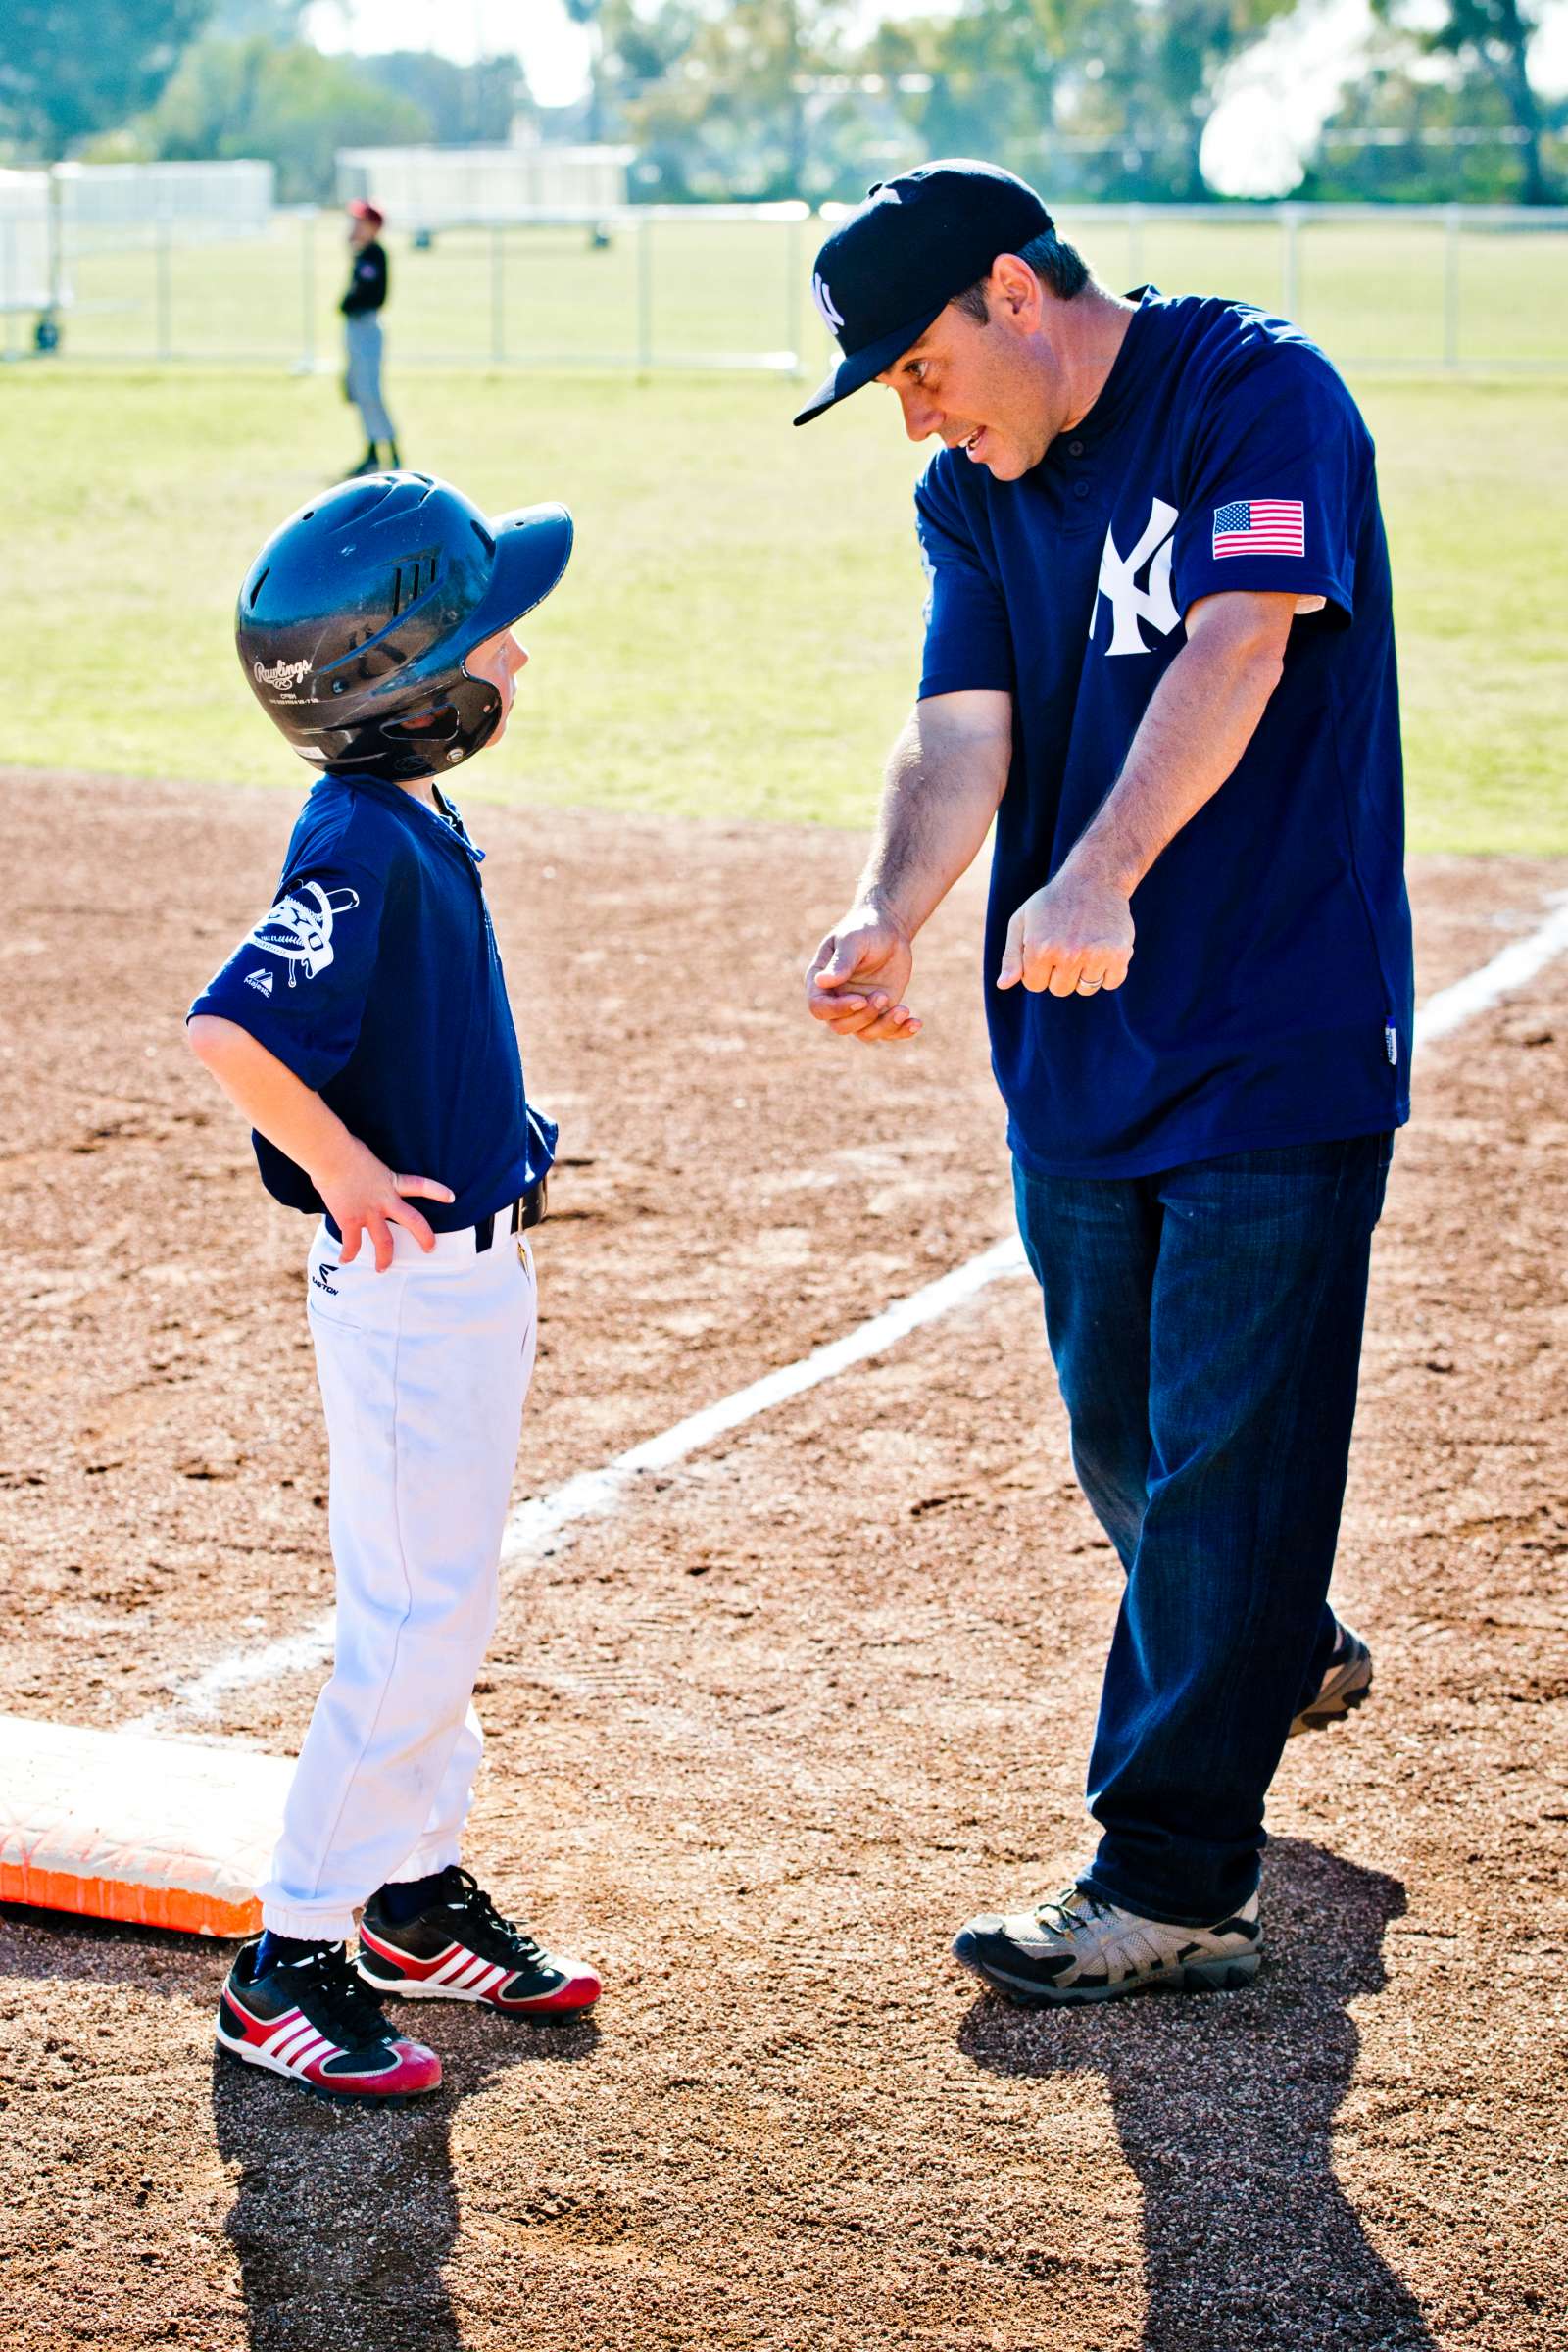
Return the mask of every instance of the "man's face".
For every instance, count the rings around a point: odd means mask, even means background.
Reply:
[[[1000,287],[996,275],[990,283],[989,318],[984,324],[951,302],[924,335],[877,379],[898,394],[908,438],[917,442],[935,435],[1003,481],[1016,479],[1036,466],[1066,421],[1066,401],[1060,370],[1044,325],[1037,283],[1024,264],[1015,266],[1036,289]]]
[[[466,657],[464,667],[470,676],[495,687],[501,699],[501,713],[495,732],[488,741],[493,745],[504,735],[514,697],[516,680],[530,658],[509,627],[484,641]]]

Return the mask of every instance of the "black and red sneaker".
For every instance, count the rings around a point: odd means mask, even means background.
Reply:
[[[255,1971],[260,1937],[241,1947],[220,1995],[217,2027],[218,2046],[238,2060],[297,2080],[320,2095],[361,2100],[397,2100],[435,2089],[441,2082],[441,2063],[433,2051],[402,2035],[385,2020],[378,2002],[358,1978],[343,1944],[316,1944],[303,1958],[275,1963],[260,1976]]]
[[[414,1998],[481,2002],[508,2014],[535,2018],[564,2017],[582,2012],[598,2000],[602,1987],[600,1975],[588,1964],[550,1955],[521,1926],[499,1915],[492,1900],[468,1873],[454,1864],[442,1873],[426,1905],[412,1922],[393,1923],[378,1893],[366,1907],[361,1923],[358,1964],[361,1977],[377,1990]]]

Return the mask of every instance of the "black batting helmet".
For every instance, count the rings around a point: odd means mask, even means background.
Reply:
[[[449,483],[398,470],[356,478],[331,490],[286,521],[260,550],[240,590],[235,639],[242,665],[261,704],[301,756],[321,767],[403,781],[443,773],[483,747],[494,731],[502,710],[497,688],[468,674],[464,663],[475,648],[531,610],[558,584],[570,555],[574,528],[561,505],[537,505],[490,519]]]

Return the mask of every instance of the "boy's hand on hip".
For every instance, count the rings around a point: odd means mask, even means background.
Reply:
[[[1118,988],[1125,980],[1134,949],[1135,928],[1130,908],[1130,894],[1118,884],[1093,872],[1075,868],[1070,859],[1051,882],[1026,900],[1010,920],[997,982],[1004,990],[1020,983],[1029,991],[1062,997]]]
[[[392,1224],[403,1226],[426,1253],[433,1249],[435,1238],[425,1218],[408,1203],[416,1197],[450,1203],[455,1197],[451,1189],[433,1178],[393,1173],[364,1145],[352,1139],[341,1164],[324,1171],[312,1171],[314,1183],[342,1236],[339,1263],[351,1263],[358,1253],[363,1236],[369,1235],[377,1272],[386,1271],[393,1259]]]

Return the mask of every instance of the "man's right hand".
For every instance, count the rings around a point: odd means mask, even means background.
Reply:
[[[426,1253],[434,1248],[434,1236],[425,1218],[408,1202],[414,1197],[451,1203],[455,1196],[448,1186],[422,1176],[395,1174],[358,1140],[348,1136],[342,1158],[325,1171],[312,1171],[314,1184],[343,1237],[339,1262],[349,1264],[358,1253],[363,1236],[369,1236],[377,1272],[386,1271],[393,1259],[392,1224],[401,1225]]]
[[[854,906],[821,943],[806,975],[807,1005],[810,1015],[841,1035],[857,1037],[862,1043],[906,1042],[919,1034],[922,1024],[902,1000],[912,970],[912,946],[903,929],[881,906],[864,901]]]

